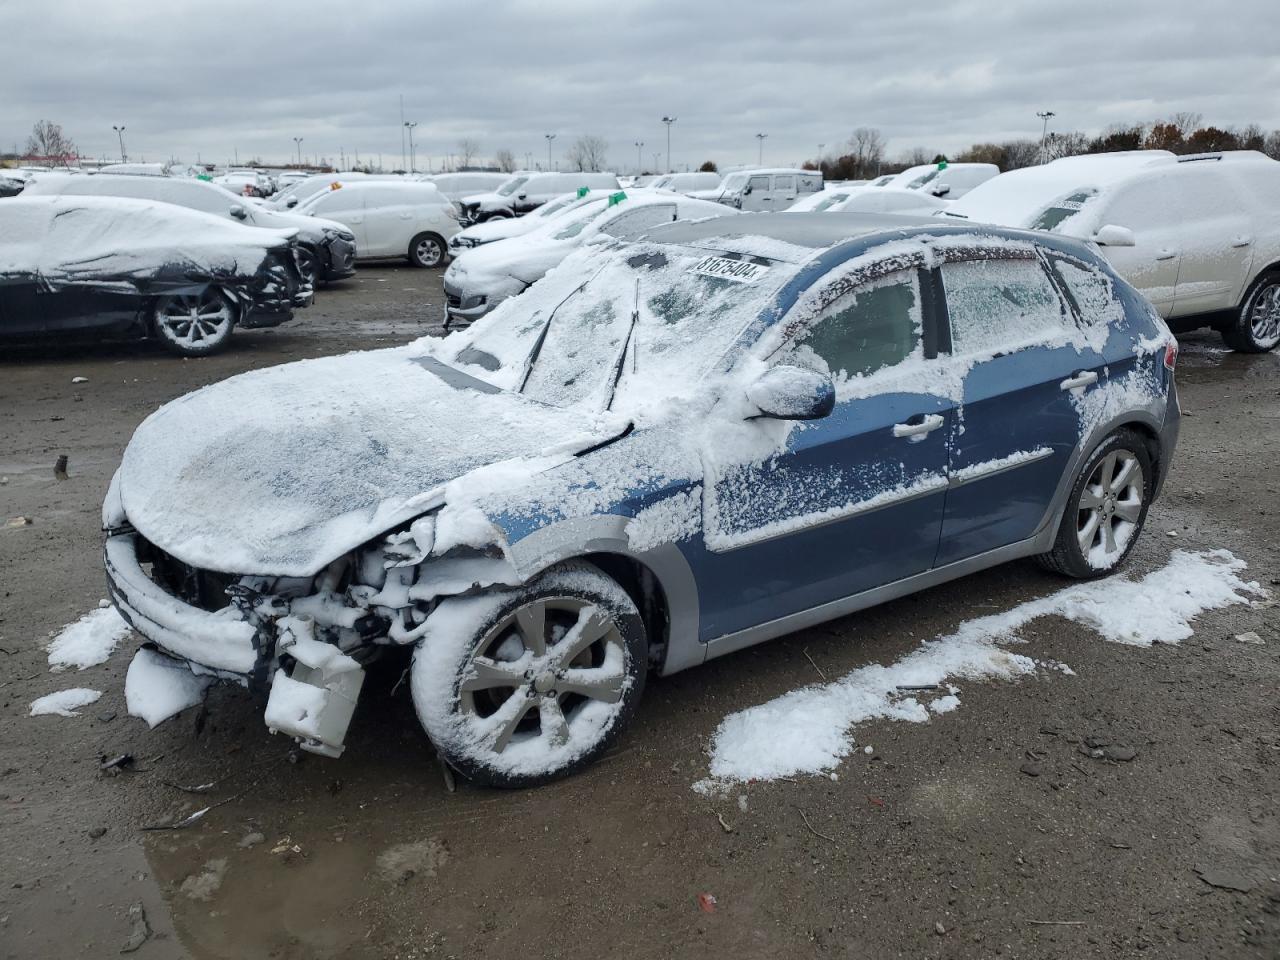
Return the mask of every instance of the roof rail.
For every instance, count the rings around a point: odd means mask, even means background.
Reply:
[[[1224,158],[1222,152],[1212,152],[1197,154],[1180,156],[1176,159],[1178,163],[1205,161],[1220,161]]]

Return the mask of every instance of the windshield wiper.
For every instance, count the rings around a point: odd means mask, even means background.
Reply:
[[[621,349],[615,360],[608,398],[604,410],[610,410],[625,363],[627,351],[632,342],[633,337],[639,318],[640,294],[640,280],[638,276],[635,281],[636,285],[634,306],[626,336]],[[633,352],[633,373],[636,360]]]
[[[516,392],[523,393],[546,340],[552,322],[556,314],[562,306],[579,293],[604,270],[603,266],[572,290],[550,313],[526,359],[523,375],[519,386]]]

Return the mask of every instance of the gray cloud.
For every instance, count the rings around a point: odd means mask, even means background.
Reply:
[[[555,132],[557,157],[582,132],[605,137],[615,169],[631,170],[640,139],[646,166],[666,147],[661,115],[675,114],[671,156],[677,167],[713,158],[723,165],[756,160],[756,132],[766,132],[765,161],[792,164],[814,155],[820,142],[833,152],[857,125],[879,127],[894,153],[918,146],[952,151],[978,140],[1039,135],[1036,110],[1053,109],[1057,128],[1097,131],[1113,122],[1156,119],[1182,109],[1202,112],[1208,122],[1280,127],[1280,61],[1248,37],[1272,36],[1280,25],[1280,6],[1272,0],[1236,0],[1228,10],[1204,5],[1083,0],[1071,5],[1023,0],[953,0],[946,4],[864,4],[825,0],[765,4],[506,0],[464,3],[225,2],[214,5],[150,0],[89,5],[79,0],[47,0],[6,15],[0,70],[0,146],[22,145],[32,123],[43,118],[59,121],[87,155],[115,155],[113,124],[124,123],[131,156],[166,157],[284,161],[301,135],[305,155],[379,155],[391,166],[400,154],[399,95],[417,129],[418,154],[439,161],[463,136],[475,138],[488,156],[500,148],[545,160],[545,132]]]

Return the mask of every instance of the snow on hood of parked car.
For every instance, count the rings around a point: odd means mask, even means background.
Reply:
[[[211,276],[252,278],[270,250],[285,247],[297,231],[251,229],[221,218],[165,203],[112,197],[15,197],[0,204],[0,275],[38,276],[51,290],[84,281],[128,281],[147,278],[159,268],[176,264],[185,267],[193,278]]]
[[[482,468],[507,463],[507,479],[533,473],[618,432],[624,424],[576,409],[557,409],[466,377],[429,357],[420,345],[297,362],[242,374],[171,402],[142,422],[125,452],[118,485],[126,515],[144,537],[192,566],[243,574],[310,576],[339,556],[384,531],[440,504],[442,485]]]

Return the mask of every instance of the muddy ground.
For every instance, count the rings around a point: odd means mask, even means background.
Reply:
[[[465,785],[450,794],[416,723],[399,662],[385,662],[370,676],[342,760],[300,755],[262,726],[260,706],[236,688],[215,688],[204,711],[190,711],[152,731],[125,713],[121,688],[134,643],[126,641],[105,666],[52,675],[43,650],[50,634],[104,597],[98,522],[102,492],[135,426],[158,405],[198,386],[253,367],[409,340],[440,328],[439,272],[383,266],[327,291],[289,327],[237,334],[225,355],[198,361],[175,360],[150,344],[0,350],[0,521],[26,515],[31,525],[0,528],[0,958],[111,957],[127,944],[141,903],[151,932],[132,956],[145,958],[711,957],[1280,957],[1280,632],[1278,608],[1238,606],[1206,614],[1185,643],[1144,649],[1112,645],[1078,624],[1045,618],[1023,632],[1035,657],[1069,663],[1075,676],[1048,671],[1020,683],[962,683],[962,708],[927,724],[869,723],[857,736],[875,750],[845,762],[834,777],[748,785],[712,800],[690,789],[706,772],[708,738],[725,715],[813,681],[900,656],[924,639],[1063,585],[1030,562],[1000,568],[651,683],[635,724],[609,756],[584,774],[545,789],[503,794]],[[1280,576],[1280,356],[1231,356],[1208,334],[1186,338],[1179,374],[1186,419],[1176,466],[1131,565],[1134,574],[1158,567],[1175,548],[1230,548],[1265,586]],[[78,719],[26,716],[33,698],[73,685],[105,691]],[[1137,748],[1129,762],[1087,757],[1086,738]],[[144,831],[215,803],[219,805],[186,830]],[[129,753],[136,763],[115,777],[99,771],[100,759]],[[70,457],[70,480],[53,478],[59,454]],[[1236,641],[1252,630],[1264,644]]]

